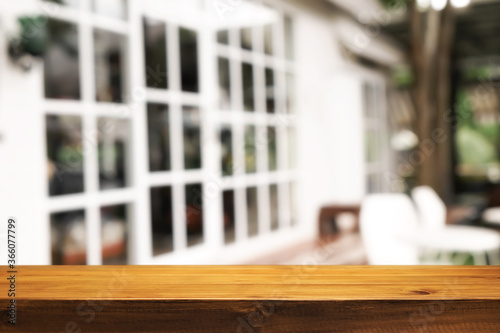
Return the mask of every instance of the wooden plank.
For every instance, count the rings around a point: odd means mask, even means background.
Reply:
[[[500,267],[420,266],[98,266],[23,266],[16,269],[16,300],[17,322],[15,326],[8,324],[9,282],[5,277],[7,268],[1,266],[0,293],[0,332],[325,332],[500,332]]]

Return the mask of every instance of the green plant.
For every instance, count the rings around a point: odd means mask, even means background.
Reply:
[[[415,79],[414,74],[412,70],[409,66],[396,66],[392,71],[392,80],[395,86],[400,88],[409,87],[413,84]]]
[[[41,57],[44,55],[47,45],[48,38],[47,29],[47,18],[44,16],[23,16],[18,19],[21,28],[19,35],[11,39],[9,46],[9,51],[12,57],[17,58],[27,54],[37,57]]]
[[[385,8],[391,10],[389,9],[399,8],[403,5],[406,5],[407,1],[408,0],[379,0]]]

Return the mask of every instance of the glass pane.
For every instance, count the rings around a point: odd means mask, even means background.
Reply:
[[[266,54],[271,55],[273,54],[273,26],[271,25],[266,25],[264,28],[264,50]]]
[[[167,186],[168,187],[161,187],[151,188],[150,192],[151,196],[151,217],[152,229],[153,251],[154,256],[173,251],[173,222],[172,199],[172,194],[171,187]]]
[[[62,116],[46,115],[46,130],[48,169],[49,193],[50,196],[79,193],[84,191],[83,174],[83,168],[82,131],[81,118],[77,116]]]
[[[115,102],[119,103],[123,102],[123,97],[125,86],[125,70],[124,51],[127,43],[124,36],[98,29],[94,31],[95,55],[96,96],[96,100],[102,102]]]
[[[127,15],[127,4],[126,0],[93,0],[93,4],[92,8],[95,13],[114,18],[121,19],[125,19]]]
[[[181,81],[182,91],[191,92],[199,92],[198,71],[198,60],[197,35],[196,31],[184,28],[179,28],[180,39],[180,51],[181,73]]]
[[[241,47],[244,49],[248,50],[252,50],[252,29],[250,28],[244,28],[240,30]]]
[[[127,205],[117,205],[111,206],[101,207],[101,228],[102,250],[102,263],[105,265],[126,265],[128,262],[128,234],[127,211]]]
[[[231,105],[230,94],[230,64],[228,59],[219,57],[218,59],[219,81],[219,105],[221,109],[226,110],[230,109]]]
[[[298,224],[298,215],[297,211],[298,207],[297,196],[298,196],[297,191],[297,185],[295,182],[291,182],[289,187],[290,195],[290,209],[291,225],[294,226]]]
[[[152,88],[156,88],[167,89],[168,85],[167,70],[167,51],[166,28],[165,23],[144,17],[143,25],[144,23],[145,63],[146,67],[145,70],[146,86]]]
[[[245,126],[245,167],[246,173],[251,173],[256,172],[256,131],[255,126]]]
[[[297,162],[296,164],[297,158],[296,159],[297,154],[297,149],[296,128],[292,127],[288,127],[288,151],[289,169],[293,169],[297,167]]]
[[[187,238],[188,246],[192,246],[198,244],[203,243],[203,203],[202,184],[194,184],[192,185],[186,185],[185,189],[186,207]]]
[[[267,131],[268,153],[268,165],[269,171],[273,171],[277,169],[277,143],[276,128],[274,127],[267,127]]]
[[[273,230],[277,230],[279,226],[278,213],[278,185],[274,184],[273,184],[271,185],[270,186],[270,202],[271,222],[271,229]]]
[[[165,171],[170,170],[171,166],[170,145],[169,114],[168,106],[161,104],[148,104],[148,132],[149,154],[149,159],[150,171]]]
[[[287,72],[286,77],[286,103],[287,113],[291,114],[295,113],[295,82],[293,74]]]
[[[365,117],[369,118],[371,114],[371,109],[372,103],[371,98],[370,87],[367,83],[363,83],[362,87],[363,91],[363,97],[364,113]]]
[[[194,107],[183,107],[183,124],[184,146],[184,169],[197,169],[201,168],[201,148],[200,115],[198,108]]]
[[[47,22],[48,39],[46,52],[44,58],[44,75],[45,97],[55,99],[70,99],[77,100],[81,98],[80,89],[79,49],[78,46],[78,30],[76,25],[57,20],[49,19]]]
[[[228,190],[223,192],[223,218],[224,232],[225,244],[234,243],[235,239],[235,220],[234,197],[234,190]]]
[[[226,46],[229,42],[229,34],[228,30],[222,30],[217,32],[217,42],[221,44],[226,44]]]
[[[221,143],[221,161],[222,175],[225,176],[232,175],[234,166],[233,164],[232,141],[232,132],[229,127],[221,128],[221,135],[220,133]]]
[[[246,189],[247,205],[247,214],[248,230],[248,234],[250,237],[258,234],[258,221],[257,198],[257,187],[250,187]]]
[[[380,161],[382,152],[381,151],[380,138],[380,134],[378,130],[369,129],[365,131],[366,157],[366,162],[371,163],[375,162]]]
[[[242,63],[243,98],[244,111],[255,111],[254,102],[254,87],[253,66],[247,63]]]
[[[294,38],[293,29],[293,24],[292,20],[289,16],[285,16],[284,20],[285,42],[285,55],[287,59],[292,60],[294,59],[294,45],[293,36]]]
[[[99,144],[98,148],[99,174],[100,190],[106,189],[121,188],[127,186],[128,170],[128,154],[130,150],[128,139],[130,134],[129,124],[128,120],[112,118],[98,118],[98,140]]]
[[[379,110],[377,102],[377,85],[365,83],[363,84],[364,100],[364,112],[366,118],[370,118],[376,120],[380,120],[380,117],[378,113]]]
[[[367,192],[370,193],[376,193],[381,192],[381,176],[378,174],[369,174],[368,177]]]
[[[77,210],[60,213],[51,214],[50,218],[51,230],[51,241],[52,265],[85,265],[87,260],[86,241],[86,233],[85,214],[84,210]]]
[[[371,106],[371,117],[379,121],[383,120],[383,116],[380,111],[380,107],[379,102],[380,104],[379,97],[383,96],[384,92],[382,91],[381,90],[380,86],[376,84],[373,84],[371,88],[371,99],[372,97]]]
[[[275,113],[275,98],[274,73],[272,69],[266,68],[265,72],[266,88],[266,104],[267,112],[270,113]]]

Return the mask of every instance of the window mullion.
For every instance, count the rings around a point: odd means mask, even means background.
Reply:
[[[145,78],[145,62],[143,53],[138,51],[144,48],[142,15],[140,0],[128,0],[129,29],[128,52],[129,83],[130,90],[129,106],[131,126],[132,154],[129,154],[131,165],[132,185],[136,194],[133,206],[129,208],[130,216],[129,221],[130,239],[129,250],[130,248],[129,264],[135,264],[149,262],[153,257],[152,244],[150,193],[148,182],[149,176],[147,128]]]
[[[199,50],[198,54],[201,103],[200,107],[201,117],[201,136],[202,158],[202,168],[205,175],[203,185],[203,219],[204,243],[211,251],[215,251],[224,244],[224,227],[222,209],[222,205],[221,170],[220,155],[221,157],[220,132],[220,121],[217,110],[218,106],[218,97],[217,56],[206,56],[216,54],[216,32],[211,29],[201,27],[198,31]]]
[[[169,123],[171,136],[171,148],[172,172],[179,172],[179,178],[180,178],[184,169],[184,158],[183,149],[184,145],[183,138],[183,125],[181,99],[181,86],[179,32],[179,27],[171,23],[167,23],[166,27],[167,41],[168,74],[169,88],[173,93],[171,103],[169,107],[169,115],[170,119]],[[180,181],[172,186],[173,194],[172,198],[173,208],[173,237],[174,251],[181,251],[187,247],[186,207],[185,192],[185,179],[176,179]]]
[[[278,208],[279,206],[278,215],[280,229],[281,228],[290,226],[291,222],[291,210],[295,207],[292,207],[291,199],[290,192],[291,194],[290,182],[279,183],[278,190]]]
[[[80,17],[79,28],[80,72],[82,92],[83,113],[82,118],[82,134],[84,162],[84,188],[86,200],[86,209],[85,220],[87,260],[87,264],[94,265],[98,265],[102,263],[101,248],[102,250],[99,205],[96,194],[99,190],[99,180],[98,159],[97,122],[95,115],[92,111],[95,104],[95,83],[94,42],[90,2],[83,2]]]
[[[172,23],[167,22],[166,26],[167,46],[168,70],[167,74],[169,90],[177,93],[181,91],[181,84],[180,79],[181,75],[180,70],[180,62],[179,31],[179,27]]]

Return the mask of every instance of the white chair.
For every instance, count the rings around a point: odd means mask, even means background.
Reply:
[[[495,226],[499,226],[500,224],[500,207],[492,207],[485,209],[483,213],[482,214],[482,219],[487,223]]]
[[[423,247],[428,250],[449,254],[456,252],[473,254],[475,264],[486,264],[488,255],[492,261],[498,261],[498,252],[500,248],[500,235],[496,231],[484,228],[456,225],[446,225],[446,206],[433,189],[427,186],[419,186],[412,190],[412,196],[418,209],[422,230],[415,234],[416,241]]]
[[[418,217],[410,198],[404,194],[374,194],[366,197],[363,201],[360,214],[360,230],[367,255],[369,264],[376,265],[415,265],[419,263],[418,256],[419,258],[418,249],[413,242],[409,241],[410,234],[413,234],[418,226]]]
[[[433,231],[440,230],[446,226],[446,217],[447,209],[444,203],[433,189],[427,186],[420,186],[412,189],[412,197],[416,205],[419,216],[420,224],[426,231]]]

